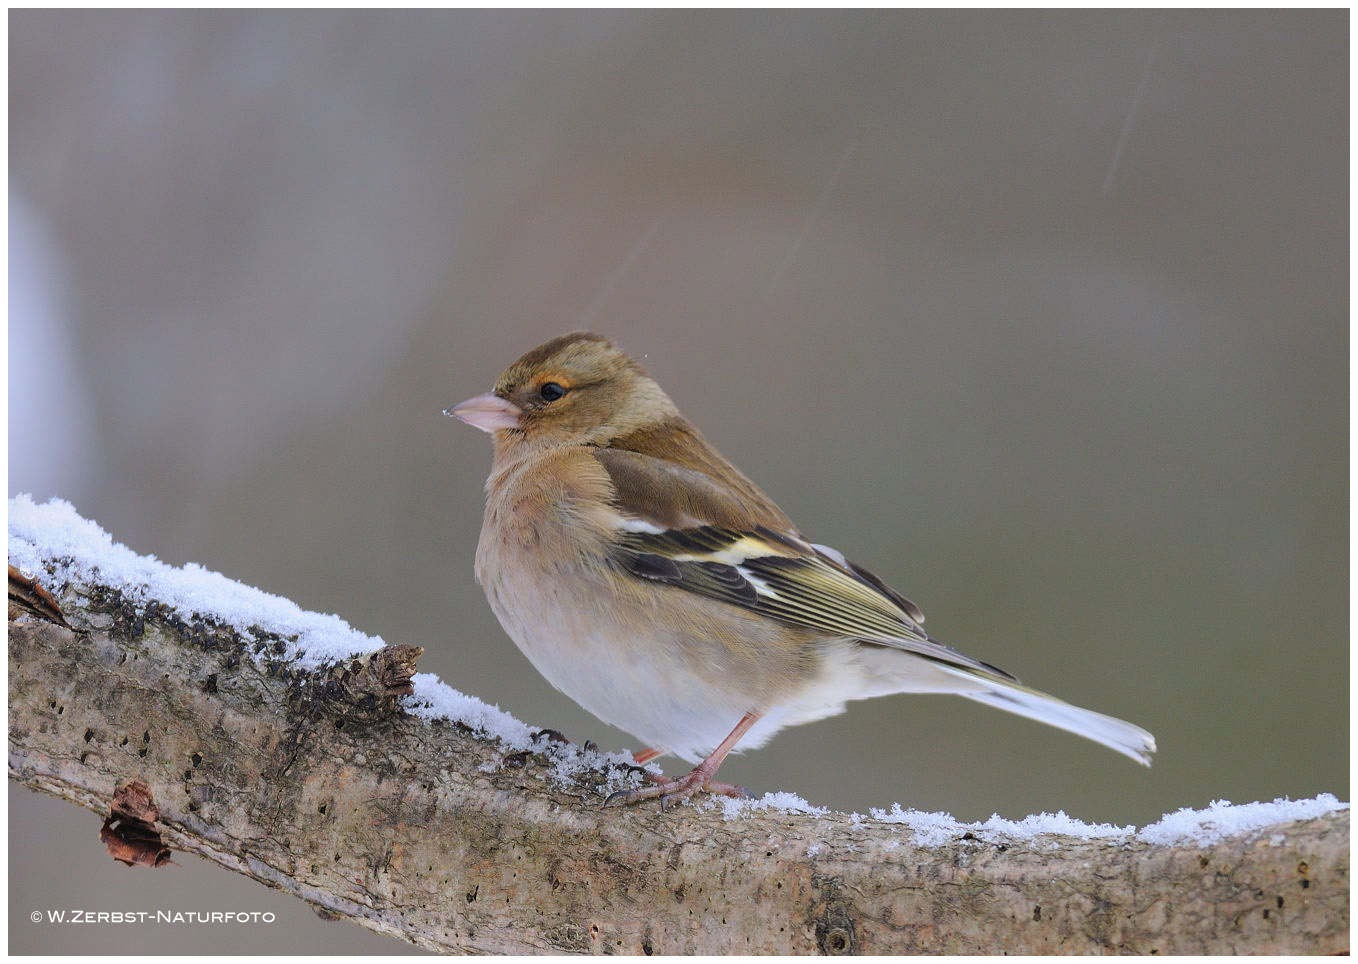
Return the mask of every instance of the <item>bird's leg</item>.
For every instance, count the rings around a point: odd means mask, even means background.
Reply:
[[[638,765],[643,765],[648,762],[663,754],[664,751],[649,748],[633,753],[634,762]]]
[[[712,779],[724,759],[742,736],[755,724],[762,714],[748,711],[721,744],[688,775],[674,780],[665,780],[655,786],[629,791],[620,791],[612,794],[605,800],[604,807],[616,804],[625,805],[659,797],[662,810],[700,791],[735,797],[752,797],[749,792],[735,785],[716,782]]]

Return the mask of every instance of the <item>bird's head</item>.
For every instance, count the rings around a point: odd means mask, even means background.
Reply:
[[[589,332],[573,332],[557,337],[524,354],[500,375],[492,392],[469,399],[445,412],[467,423],[495,435],[497,448],[503,444],[528,444],[534,447],[573,444],[602,445],[675,414],[675,406],[643,368],[607,338]]]

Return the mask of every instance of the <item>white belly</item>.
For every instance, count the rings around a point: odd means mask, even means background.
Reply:
[[[647,746],[671,752],[695,763],[716,746],[752,706],[749,694],[709,683],[710,673],[698,674],[693,660],[707,658],[711,672],[720,674],[720,653],[696,641],[676,638],[666,626],[652,623],[644,634],[619,635],[616,622],[603,613],[610,603],[603,589],[588,604],[558,592],[547,580],[524,586],[498,576],[487,578],[484,587],[490,604],[506,633],[549,682],[595,716],[636,736]],[[741,744],[756,745],[747,737]]]

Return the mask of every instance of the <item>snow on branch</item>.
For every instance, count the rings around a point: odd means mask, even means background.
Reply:
[[[144,840],[154,841],[153,866],[165,847],[198,854],[310,901],[325,912],[438,951],[680,953],[1089,953],[1290,953],[1348,949],[1348,805],[1331,796],[1179,811],[1141,829],[1080,822],[1061,813],[970,823],[893,806],[864,815],[835,813],[783,792],[752,801],[706,800],[662,814],[654,808],[600,811],[604,795],[641,779],[628,758],[571,745],[414,669],[421,650],[364,635],[343,622],[195,566],[173,567],[122,546],[63,501],[37,504],[23,496],[10,500],[10,778],[96,810],[117,835],[114,800],[138,799],[138,838],[117,843],[126,857]]]

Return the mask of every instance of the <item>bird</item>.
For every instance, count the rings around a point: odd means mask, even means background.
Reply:
[[[848,701],[900,693],[954,694],[1086,737],[1149,767],[1156,746],[1152,734],[1133,724],[1067,703],[1024,685],[1008,672],[944,644],[924,630],[921,608],[835,548],[809,540],[762,490],[705,440],[645,368],[605,335],[575,330],[522,354],[500,374],[492,389],[444,412],[493,436],[493,452],[474,574],[504,631],[546,680],[589,712],[646,743],[632,758],[641,765],[667,753],[695,766],[688,775],[672,779],[646,769],[650,785],[609,795],[605,807],[658,799],[662,809],[700,792],[737,797],[749,792],[714,778],[729,752],[760,748],[781,729],[843,713]]]

